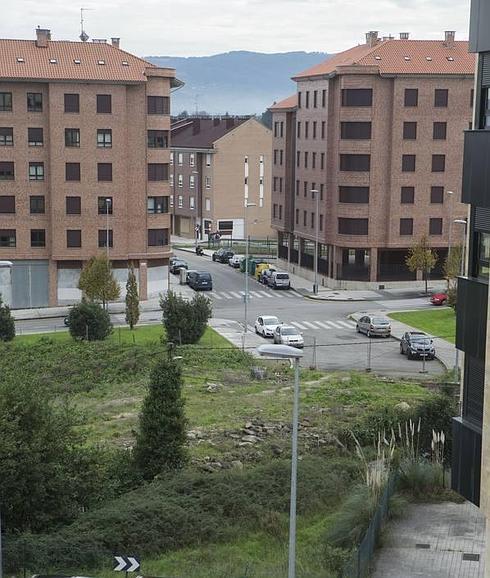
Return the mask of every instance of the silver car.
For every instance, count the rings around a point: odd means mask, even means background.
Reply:
[[[359,318],[356,327],[357,332],[364,333],[369,337],[374,336],[378,336],[391,337],[391,324],[389,319],[385,317],[369,315],[364,315]]]
[[[304,339],[301,333],[295,327],[288,325],[278,325],[274,332],[274,343],[287,345],[299,348],[304,348]]]
[[[273,337],[275,330],[280,323],[279,319],[274,316],[259,316],[255,322],[255,331],[258,335],[262,335],[264,337]]]

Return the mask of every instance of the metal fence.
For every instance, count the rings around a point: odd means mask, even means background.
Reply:
[[[387,483],[374,514],[363,538],[357,549],[353,553],[351,557],[345,565],[341,575],[344,578],[364,578],[369,576],[376,547],[383,524],[388,512],[390,500],[395,490],[397,477],[397,474],[392,474]]]
[[[278,249],[277,239],[268,237],[264,239],[255,239],[249,238],[249,254],[273,255],[276,256]],[[206,243],[208,248],[211,249],[224,248],[232,250],[239,253],[245,253],[245,239],[231,238],[225,238],[221,237],[218,242],[212,238],[208,239]]]

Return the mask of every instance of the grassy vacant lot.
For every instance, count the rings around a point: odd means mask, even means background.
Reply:
[[[393,313],[388,316],[394,319],[400,321],[437,337],[441,337],[453,343],[455,340],[455,314],[453,309],[449,308],[438,308],[428,310],[405,312]]]

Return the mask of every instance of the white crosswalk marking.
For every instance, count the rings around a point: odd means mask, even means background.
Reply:
[[[338,324],[332,321],[325,321],[325,323],[326,323],[332,327],[336,329],[343,329],[343,327],[338,325]]]
[[[331,327],[325,323],[320,321],[316,321],[317,325],[318,325],[323,328],[326,329],[331,329]]]
[[[339,319],[338,323],[350,329],[351,329],[356,325],[352,322],[340,321]]]
[[[211,292],[210,295],[212,297],[216,299],[221,300],[223,299],[223,297],[219,295],[219,294],[215,292]]]
[[[225,299],[233,299],[233,297],[222,291],[223,292],[220,292],[223,297],[224,295]]]
[[[229,293],[234,296],[234,297],[239,299],[243,299],[243,298],[242,294],[240,294],[236,292],[230,291]]]
[[[317,329],[317,327],[314,323],[306,321],[303,321],[303,324],[314,329]]]
[[[274,298],[274,296],[268,292],[264,291],[262,292],[261,292],[264,297],[269,298]]]
[[[261,299],[265,297],[259,292],[254,291],[250,291],[250,295]]]
[[[307,328],[305,326],[298,322],[293,321],[289,323],[299,329],[304,330]]]

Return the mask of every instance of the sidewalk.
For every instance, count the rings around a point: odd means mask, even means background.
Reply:
[[[454,345],[441,338],[434,337],[433,341],[435,346],[437,359],[449,370],[453,369],[455,365],[455,361],[456,349]],[[399,321],[390,318],[392,329],[392,335],[395,339],[400,340],[403,334],[408,331],[419,331],[419,330]],[[386,317],[387,315],[386,311],[374,310],[357,311],[349,316],[356,322],[362,315],[375,315],[381,317]],[[394,313],[396,311],[390,311],[390,313]]]

